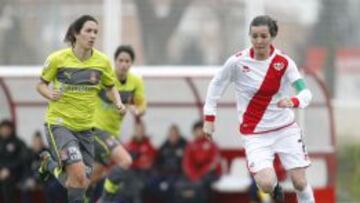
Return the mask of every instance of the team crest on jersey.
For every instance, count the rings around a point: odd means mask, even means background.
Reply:
[[[281,70],[285,67],[284,63],[280,62],[276,62],[278,63],[274,63],[274,65],[273,65],[275,69],[275,70],[280,71]]]
[[[90,79],[91,83],[96,84],[98,80],[97,75],[95,71],[91,71],[90,74]]]

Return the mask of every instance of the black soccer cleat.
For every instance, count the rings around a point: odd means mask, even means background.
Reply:
[[[284,202],[284,193],[282,187],[278,184],[277,184],[274,189],[272,193],[272,197],[274,201],[275,200],[276,203],[280,203]]]

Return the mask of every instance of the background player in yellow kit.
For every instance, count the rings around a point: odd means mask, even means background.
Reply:
[[[93,181],[97,181],[102,170],[111,163],[115,164],[110,170],[104,184],[104,190],[101,198],[101,202],[114,202],[117,194],[123,182],[129,177],[128,170],[132,162],[132,159],[130,155],[119,142],[119,135],[124,115],[119,113],[111,102],[105,91],[104,90],[99,92],[99,99],[94,118],[95,124],[95,147],[96,161],[101,164],[96,164]],[[115,52],[114,56],[115,62],[115,71],[117,78],[115,85],[121,96],[122,102],[127,106],[127,110],[131,112],[137,118],[144,114],[146,107],[146,102],[143,81],[141,77],[133,73],[129,72],[129,70],[135,59],[135,55],[131,46],[119,46]]]

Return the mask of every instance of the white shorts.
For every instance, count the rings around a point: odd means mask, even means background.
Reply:
[[[310,162],[306,148],[302,138],[302,132],[296,123],[292,125],[276,131],[263,134],[258,134],[242,135],[242,138],[244,145],[248,167],[251,173],[256,173],[261,170],[267,168],[273,168],[274,155],[277,153],[280,159],[283,166],[286,170],[302,167],[306,167],[310,165]]]

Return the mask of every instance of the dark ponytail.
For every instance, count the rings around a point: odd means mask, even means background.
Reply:
[[[80,33],[81,29],[82,29],[84,24],[88,21],[92,21],[96,23],[98,23],[96,19],[92,16],[88,15],[83,15],[77,19],[69,26],[64,39],[64,42],[69,43],[72,45],[70,46],[74,46],[74,45],[76,41],[75,34],[76,34]]]

